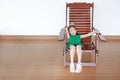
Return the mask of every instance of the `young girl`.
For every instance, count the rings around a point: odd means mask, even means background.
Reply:
[[[81,61],[82,53],[82,48],[84,47],[81,42],[81,38],[85,38],[94,34],[96,32],[91,32],[87,34],[81,35],[77,34],[77,33],[76,29],[74,25],[70,25],[67,29],[66,27],[66,31],[67,37],[69,41],[68,45],[67,46],[70,50],[70,62],[71,60],[70,67],[70,72],[75,73],[73,72],[80,73],[82,69]],[[76,69],[75,70],[74,57],[76,51],[78,57],[78,61],[76,65]]]

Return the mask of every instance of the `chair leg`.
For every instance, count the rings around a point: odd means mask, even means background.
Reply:
[[[64,67],[66,67],[66,54],[64,50]]]
[[[95,50],[95,63],[97,63],[99,55],[99,50]]]
[[[64,45],[64,49],[63,53],[64,59],[64,67],[68,66],[67,65],[66,59],[67,57],[66,45],[65,43]]]

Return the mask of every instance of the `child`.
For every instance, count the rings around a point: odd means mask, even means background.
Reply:
[[[81,38],[85,38],[94,34],[96,32],[91,32],[87,34],[81,35],[77,34],[77,33],[76,29],[74,25],[70,25],[67,29],[66,27],[66,31],[67,37],[69,41],[68,45],[67,46],[70,50],[70,62],[71,60],[70,67],[70,72],[75,73],[73,72],[80,73],[82,69],[81,61],[82,51],[83,46],[84,47],[81,42]],[[75,71],[74,57],[76,51],[78,58],[78,63],[76,65],[76,69]]]

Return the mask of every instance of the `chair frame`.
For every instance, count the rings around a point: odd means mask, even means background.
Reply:
[[[82,65],[85,66],[96,66],[96,64],[98,60],[99,53],[98,46],[98,35],[100,34],[96,33],[96,35],[92,36],[92,43],[93,49],[91,50],[83,50],[83,54],[84,52],[93,53],[94,52],[95,53],[95,57],[94,62],[82,62]],[[92,17],[91,22],[91,31],[95,30],[94,29],[93,24],[93,19],[94,7],[94,3],[83,3],[77,2],[79,3],[66,3],[66,27],[71,23],[67,23],[69,22],[68,19],[68,10],[67,12],[68,8],[72,7],[70,6],[74,7],[72,6],[79,7],[80,4],[81,6],[82,7],[86,7],[91,8],[92,12],[91,10],[91,17],[92,15],[91,19]],[[67,41],[67,36],[65,32],[64,37],[64,47],[63,51],[64,59],[64,66],[66,66],[70,64],[70,63],[66,61],[67,53],[68,52],[67,49],[67,43],[66,45]],[[94,36],[94,41],[93,39]]]

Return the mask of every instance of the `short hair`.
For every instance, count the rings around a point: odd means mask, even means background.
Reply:
[[[68,31],[70,31],[70,28],[75,28],[76,30],[76,26],[74,25],[69,25],[68,27]]]

